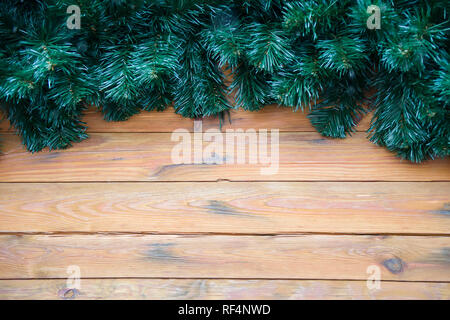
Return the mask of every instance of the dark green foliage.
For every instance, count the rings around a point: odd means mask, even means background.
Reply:
[[[271,87],[269,83],[270,75],[264,71],[254,67],[246,62],[242,62],[233,72],[233,81],[230,87],[232,91],[236,93],[236,106],[248,110],[253,111],[261,109],[265,105],[270,103],[271,99],[270,95],[271,91]]]
[[[325,0],[315,0],[313,1],[287,1],[284,8],[283,23],[285,29],[298,35],[299,36],[311,38],[315,41],[323,32],[328,32],[335,29],[335,26],[339,20],[342,20],[344,11],[341,9],[345,8],[345,1],[341,1],[336,0],[329,1]]]
[[[365,111],[363,107],[359,105],[349,105],[339,104],[335,106],[316,105],[313,110],[308,116],[310,119],[313,126],[324,135],[337,138],[345,138],[347,134],[349,134],[354,131],[354,127],[360,120],[365,113]]]
[[[299,1],[279,0],[234,0],[226,2],[211,0],[5,0],[0,3],[0,105],[30,151],[38,151],[44,148],[64,148],[86,137],[84,124],[80,120],[82,111],[89,105],[99,106],[106,120],[125,120],[142,110],[163,110],[172,103],[176,112],[186,117],[196,118],[212,115],[220,115],[232,108],[258,110],[267,104],[275,103],[307,111],[314,127],[325,136],[343,138],[352,132],[359,121],[369,109],[375,111],[369,135],[371,140],[414,162],[449,155],[450,125],[449,100],[450,96],[449,23],[448,0],[312,0]],[[66,27],[67,7],[75,4],[81,8],[81,30],[72,30]],[[366,25],[369,15],[367,7],[375,4],[381,9],[381,30],[369,30]]]
[[[371,140],[397,153],[402,157],[418,163],[427,158],[443,157],[449,155],[450,128],[448,102],[448,63],[449,59],[448,52],[449,43],[448,34],[450,30],[448,11],[443,1],[418,1],[417,5],[410,8],[406,6],[397,11],[399,24],[392,27],[392,32],[379,42],[377,46],[380,58],[378,67],[379,71],[374,81],[377,92],[374,106],[376,110],[371,129]]]

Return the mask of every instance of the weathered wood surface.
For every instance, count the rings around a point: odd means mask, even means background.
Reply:
[[[187,182],[179,183],[0,183],[0,232],[140,232],[163,233],[226,233],[269,234],[314,232],[327,233],[450,234],[450,182],[399,182],[395,183],[373,182],[350,182],[345,184],[332,182],[219,182]]]
[[[175,114],[171,108],[163,112],[143,112],[124,122],[107,122],[93,109],[89,109],[83,118],[88,124],[89,139],[67,150],[30,154],[20,145],[20,139],[8,130],[8,121],[0,122],[0,233],[0,286],[0,299],[130,299],[450,299],[450,229],[449,211],[450,195],[450,159],[436,160],[417,165],[400,160],[383,148],[374,145],[365,137],[371,116],[365,116],[352,137],[344,140],[327,139],[320,136],[301,112],[293,113],[291,109],[269,106],[259,112],[230,111],[231,124],[226,114],[221,129],[280,129],[280,166],[275,175],[261,175],[260,169],[267,165],[238,164],[206,165],[210,157],[228,159],[230,154],[206,155],[202,164],[175,165],[171,158],[172,148],[178,143],[171,140],[171,133],[177,129],[194,130],[194,121]],[[81,268],[81,290],[77,291],[66,290],[67,268],[72,264]],[[366,284],[367,268],[372,265],[380,267],[382,281],[380,290],[369,290]],[[219,128],[219,118],[206,118],[201,121],[203,131]],[[237,147],[248,152],[249,146],[245,144]]]
[[[229,114],[225,114],[221,127],[219,116],[203,118],[203,131],[213,128],[217,129],[222,128],[222,130],[239,128],[244,129],[252,128],[257,129],[263,128],[268,129],[278,129],[281,131],[302,132],[315,131],[305,113],[300,111],[295,112],[290,108],[271,105],[258,112],[247,112],[241,109],[238,110],[232,109]],[[84,112],[82,119],[88,126],[88,132],[92,133],[105,132],[171,132],[176,129],[183,128],[193,132],[194,124],[192,119],[185,118],[175,113],[173,108],[169,107],[165,111],[161,112],[154,111],[148,112],[144,111],[131,117],[129,120],[121,122],[109,122],[104,120],[102,114],[95,108],[90,108]],[[356,128],[357,131],[365,131],[369,128],[371,113],[362,119],[360,124]],[[8,120],[0,121],[0,132],[9,132],[13,131]]]
[[[222,123],[222,131],[229,129],[242,129],[246,130],[251,128],[256,129],[278,129],[282,132],[303,132],[316,131],[311,124],[307,116],[307,112],[298,111],[294,112],[291,108],[274,105],[264,106],[264,109],[256,112],[252,112],[241,110],[230,110],[229,115],[225,114]],[[219,129],[220,127],[217,117],[207,117],[202,120],[202,127],[203,131],[210,129]],[[370,126],[370,121],[372,117],[372,114],[367,114],[356,127],[355,130],[364,132],[368,130]]]
[[[158,235],[1,235],[0,239],[0,279],[49,278],[67,278],[66,268],[71,265],[79,266],[82,278],[123,277],[211,278],[313,279],[367,280],[367,267],[375,265],[381,268],[381,280],[437,281],[442,282],[450,281],[450,238],[429,236],[378,236],[308,235],[286,236],[239,236],[201,235],[194,236]]]
[[[366,281],[316,280],[235,280],[209,279],[81,279],[80,289],[71,289],[67,288],[66,280],[0,280],[0,299],[22,299],[55,300],[62,299],[66,300],[95,299],[168,299],[172,300],[185,299],[223,299],[227,300],[254,299],[258,300],[271,299],[283,299],[287,300],[308,299],[419,299],[450,300],[450,283],[414,282],[380,282],[380,289],[368,289]]]
[[[175,113],[173,108],[171,106],[162,112],[154,111],[149,112],[143,111],[131,117],[126,121],[122,121],[110,122],[103,119],[103,115],[96,108],[92,107],[85,111],[81,119],[88,127],[87,132],[93,133],[96,132],[171,132],[174,130],[181,128],[191,131],[193,131],[193,120],[191,119],[185,118]],[[14,131],[7,119],[0,122],[0,132],[10,132]]]
[[[3,135],[2,148],[3,153],[0,160],[0,182],[47,182],[70,181],[214,181],[224,179],[238,181],[387,181],[450,181],[450,159],[442,159],[415,164],[399,160],[396,156],[384,149],[374,145],[366,139],[366,133],[355,133],[353,137],[341,140],[323,138],[317,133],[280,133],[279,142],[279,169],[275,174],[261,175],[261,169],[269,167],[269,164],[249,164],[247,159],[246,164],[209,164],[214,161],[232,159],[236,162],[236,154],[227,153],[226,148],[220,153],[205,156],[201,164],[190,164],[175,164],[171,155],[174,146],[180,143],[171,141],[171,133],[96,133],[88,140],[80,143],[69,149],[62,151],[31,154],[20,147],[19,138],[12,134],[8,136]],[[243,149],[248,158],[249,142],[246,138],[244,143],[236,143],[236,148]]]

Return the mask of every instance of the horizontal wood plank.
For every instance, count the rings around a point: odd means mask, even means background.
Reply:
[[[200,233],[204,232],[260,234],[295,233],[317,232],[321,233],[450,234],[450,182],[396,182],[392,183],[374,182],[349,182],[344,184],[331,182],[212,182],[188,182],[180,183],[0,183],[0,232],[139,232],[162,233]]]
[[[450,283],[410,282],[380,282],[380,289],[368,289],[366,281],[312,280],[238,280],[206,279],[81,279],[80,288],[67,288],[66,280],[0,280],[0,299],[65,300],[94,300],[99,299],[118,300],[135,299],[139,300],[150,299],[190,300],[195,299],[204,300],[208,299],[235,300],[249,299],[256,300],[297,300],[320,299],[356,299],[360,300],[379,299],[419,299],[446,300],[450,299]]]
[[[241,109],[232,109],[221,121],[219,116],[211,117],[207,117],[203,119],[203,130],[213,129],[247,129],[251,128],[256,129],[278,129],[282,132],[304,132],[315,131],[307,117],[307,112],[294,112],[291,108],[274,105],[268,105],[262,110],[255,112],[245,111]],[[122,122],[111,122],[105,121],[102,114],[96,108],[92,107],[84,112],[82,119],[87,124],[89,133],[120,132],[171,132],[177,129],[182,128],[193,131],[193,119],[184,118],[176,113],[172,106],[162,112],[154,111],[149,112],[143,111]],[[369,127],[371,116],[370,114],[362,119],[360,124],[356,128],[357,131],[366,131]],[[0,132],[11,132],[15,130],[11,127],[9,121],[5,120],[0,122]]]
[[[0,279],[49,278],[66,278],[68,266],[74,265],[80,268],[82,278],[122,277],[195,278],[320,279],[353,280],[367,280],[367,268],[372,265],[380,267],[381,280],[437,281],[442,282],[450,281],[450,237],[394,236],[389,237],[365,236],[344,236],[308,235],[286,236],[218,236],[132,235],[1,235],[0,240]]]
[[[300,111],[294,112],[292,108],[275,105],[268,105],[261,110],[252,112],[239,109],[234,109],[230,110],[229,114],[225,114],[221,122],[217,117],[207,117],[202,120],[202,127],[203,131],[211,129],[222,129],[223,132],[229,129],[257,129],[278,129],[282,132],[314,132],[316,131],[307,117],[308,112],[305,109],[305,112]],[[360,122],[355,128],[356,131],[366,132],[369,128],[372,115],[371,113],[362,118]]]
[[[176,163],[172,158],[173,149],[181,140],[172,141],[171,133],[95,133],[86,141],[82,142],[67,150],[31,154],[23,149],[17,136],[3,134],[2,153],[0,160],[0,182],[117,181],[214,181],[218,180],[251,181],[266,180],[275,181],[450,181],[450,158],[442,159],[416,164],[400,160],[393,154],[367,140],[365,133],[355,133],[353,137],[346,139],[325,139],[317,133],[279,133],[279,143],[275,141],[267,147],[279,151],[279,163],[263,163],[250,164],[248,154],[252,147],[256,148],[258,144],[245,139],[235,139],[235,148],[246,155],[245,163],[237,164],[237,152],[228,152],[225,146],[222,151],[206,153],[200,163],[195,165],[193,155],[188,164]],[[191,137],[191,150],[195,150],[194,140],[189,133],[186,138]],[[269,167],[273,167],[269,175],[262,172]],[[209,144],[203,140],[205,151]],[[211,164],[222,160],[224,164]],[[228,161],[236,162],[231,165]]]
[[[161,112],[155,111],[142,111],[138,114],[134,115],[125,121],[107,121],[103,119],[103,114],[94,107],[91,107],[84,112],[81,120],[87,124],[87,133],[116,132],[170,132],[182,128],[193,132],[194,125],[193,127],[194,120],[187,118],[175,113],[173,107],[169,107],[165,110]],[[6,120],[0,121],[0,132],[14,132],[14,128],[10,126],[10,121]]]

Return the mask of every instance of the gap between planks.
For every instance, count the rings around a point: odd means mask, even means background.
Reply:
[[[35,236],[67,236],[90,235],[118,236],[122,235],[139,236],[153,235],[156,236],[216,236],[231,236],[242,237],[253,236],[258,237],[297,236],[317,235],[330,236],[370,236],[389,237],[394,236],[415,237],[419,236],[428,237],[450,237],[450,231],[447,233],[396,233],[368,232],[364,233],[358,232],[287,232],[265,233],[253,233],[213,232],[160,232],[154,231],[144,232],[146,231],[139,232],[129,231],[131,232],[115,231],[95,231],[91,232],[75,231],[70,231],[66,232],[62,231],[40,232],[6,232],[0,231],[0,236],[28,236],[26,235]]]
[[[366,284],[367,280],[355,279],[346,279],[342,278],[336,279],[310,278],[276,278],[240,277],[179,277],[175,276],[167,277],[137,277],[133,276],[115,277],[109,277],[81,277],[80,280],[227,280],[260,281],[311,281],[338,282],[342,281],[349,282],[362,282]],[[57,278],[59,277],[51,278],[52,277],[44,278],[0,278],[0,281],[43,281],[66,280],[68,277]],[[391,280],[379,280],[383,283],[423,283],[428,283],[432,284],[435,283],[450,284],[450,280],[446,281],[408,280]]]
[[[62,181],[12,181],[4,182],[0,181],[0,185],[3,184],[7,185],[10,184],[51,184],[87,184],[104,183],[125,184],[129,183],[140,184],[145,184],[188,183],[186,182],[195,183],[209,183],[213,184],[222,183],[277,183],[275,182],[284,183],[359,183],[449,183],[450,180],[433,180],[429,181],[419,180],[290,180],[286,181],[280,180],[238,180],[219,179],[215,180],[181,180],[159,181],[125,180],[120,181],[98,180],[92,181],[90,180]]]

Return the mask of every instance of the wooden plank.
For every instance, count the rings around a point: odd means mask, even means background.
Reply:
[[[155,111],[142,111],[138,114],[134,115],[126,121],[109,122],[104,119],[102,113],[98,111],[94,106],[85,111],[81,120],[88,125],[87,133],[104,132],[171,132],[177,129],[182,128],[193,132],[193,124],[194,120],[182,117],[181,115],[175,113],[175,112],[172,106],[161,112]],[[0,132],[14,132],[14,128],[12,128],[8,120],[0,121]]]
[[[310,279],[367,280],[367,267],[376,266],[380,268],[381,280],[437,281],[442,282],[450,281],[450,237],[394,236],[388,237],[366,236],[308,235],[286,236],[218,236],[132,235],[1,235],[0,240],[0,279],[49,278],[67,278],[67,267],[73,265],[80,267],[81,277],[88,278],[146,277],[169,278],[207,278]]]
[[[314,128],[307,117],[308,111],[303,112],[301,111],[294,112],[292,108],[275,105],[267,105],[262,110],[253,112],[240,109],[231,109],[229,115],[225,114],[222,122],[220,124],[218,117],[207,117],[203,119],[203,131],[211,129],[219,129],[221,124],[222,132],[228,129],[269,129],[278,129],[282,132],[317,132]],[[361,121],[355,129],[358,131],[364,132],[368,130],[370,126],[370,121],[373,115],[368,113]]]
[[[296,112],[291,108],[274,105],[268,105],[262,110],[255,112],[245,111],[241,109],[232,109],[229,114],[224,115],[224,121],[220,122],[219,116],[211,117],[207,117],[203,119],[203,131],[213,128],[218,129],[222,126],[222,130],[231,129],[250,129],[248,128],[258,129],[262,128],[269,129],[278,129],[282,132],[306,132],[315,131],[307,117],[307,112],[300,111]],[[173,107],[168,108],[162,112],[152,111],[151,112],[143,111],[131,117],[129,120],[121,122],[109,122],[104,120],[102,114],[96,108],[92,107],[85,111],[82,120],[87,123],[89,133],[116,132],[171,132],[179,128],[184,128],[193,132],[193,119],[185,118],[175,113]],[[358,131],[366,131],[369,127],[371,115],[366,115],[356,129]],[[0,121],[0,132],[14,132],[8,120]]]
[[[207,154],[201,164],[194,164],[194,158],[187,164],[177,164],[172,159],[172,150],[182,140],[172,141],[170,133],[95,133],[89,139],[67,150],[32,154],[24,150],[15,134],[3,135],[2,148],[3,154],[0,160],[0,182],[42,182],[75,181],[214,181],[218,180],[251,181],[260,180],[283,181],[450,181],[450,158],[442,159],[416,164],[400,160],[393,154],[367,140],[364,133],[357,133],[349,139],[324,139],[317,133],[280,133],[278,143],[275,141],[267,147],[279,150],[279,165],[274,162],[272,175],[262,175],[262,169],[270,167],[270,164],[249,164],[248,154],[252,147],[257,148],[257,143],[250,144],[247,138],[244,143],[236,142],[235,148],[246,154],[246,161],[242,164],[228,164],[229,160],[237,161],[236,152],[233,154],[224,147],[222,152]],[[224,164],[210,164],[217,159],[224,160]],[[193,138],[190,149],[194,150]],[[209,145],[204,141],[205,148]]]
[[[138,232],[161,233],[200,233],[204,232],[252,234],[268,234],[318,232],[323,233],[450,234],[450,182],[422,183],[377,183],[349,182],[344,184],[331,182],[222,182],[216,183],[188,182],[183,183],[12,183],[0,183],[0,232]]]
[[[102,114],[95,109],[91,108],[85,112],[82,120],[88,124],[88,133],[101,132],[170,132],[182,128],[193,132],[193,120],[191,119],[185,118],[178,114],[176,114],[173,108],[170,107],[162,112],[154,111],[142,111],[138,114],[131,117],[129,120],[121,122],[108,122],[104,120]]]
[[[372,299],[410,299],[445,300],[450,299],[450,283],[410,282],[380,282],[380,289],[368,289],[366,281],[312,280],[239,280],[207,279],[81,279],[79,289],[67,289],[66,280],[0,280],[0,299],[62,300],[84,300],[97,299],[120,300],[134,299],[138,300],[149,299],[190,300],[194,299],[209,300],[219,299],[224,300],[240,300],[245,299],[268,300],[349,299],[367,300]]]

